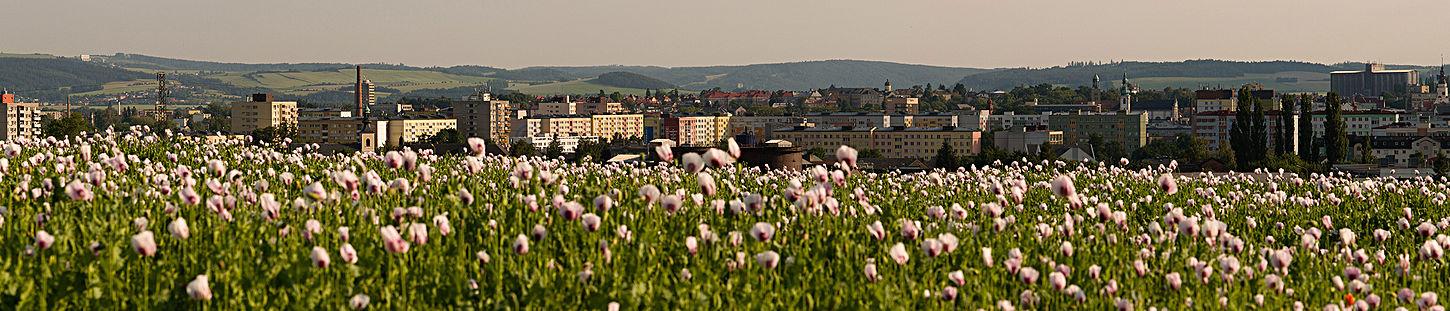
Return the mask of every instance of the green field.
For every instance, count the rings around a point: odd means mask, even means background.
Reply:
[[[614,87],[595,83],[590,79],[582,79],[570,81],[538,84],[517,84],[511,83],[508,89],[527,94],[543,95],[566,94],[582,95],[585,94],[596,94],[602,89],[606,94],[617,92],[627,95],[644,95],[646,89],[626,88]],[[681,90],[682,93],[694,91]]]
[[[345,89],[353,84],[356,76],[354,70],[345,70],[314,72],[277,72],[229,73],[206,76],[240,87],[257,87],[271,89],[291,94],[306,94],[326,90]],[[486,84],[491,78],[458,75],[432,71],[386,70],[372,70],[364,69],[364,78],[370,80],[379,86],[398,89],[405,92],[426,89],[443,89],[470,86],[478,86]]]
[[[142,91],[147,91],[156,89],[156,81],[147,79],[149,80],[116,81],[104,84],[102,90],[72,94],[76,96],[91,96],[115,94]]]

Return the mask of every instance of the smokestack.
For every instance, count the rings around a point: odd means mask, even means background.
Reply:
[[[363,88],[363,81],[361,71],[362,70],[360,65],[356,65],[355,68],[356,77],[355,84],[355,94],[356,116],[362,117],[365,111],[365,91]]]

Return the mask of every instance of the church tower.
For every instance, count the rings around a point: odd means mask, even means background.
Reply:
[[[1120,90],[1120,99],[1119,110],[1126,113],[1131,113],[1132,96],[1137,90],[1132,86],[1124,73],[1121,83]]]

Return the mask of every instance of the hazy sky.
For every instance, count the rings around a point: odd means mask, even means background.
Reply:
[[[123,52],[192,59],[237,62],[372,62],[436,65],[474,64],[510,68],[541,65],[605,65],[609,64],[685,66],[835,59],[864,59],[951,66],[990,67],[1053,66],[1071,61],[1218,59],[1253,60],[1291,59],[1324,62],[1375,60],[1390,63],[1436,64],[1450,48],[1450,26],[1444,22],[1450,3],[1444,0],[1053,0],[395,0],[14,0],[0,6],[0,51],[69,55]]]

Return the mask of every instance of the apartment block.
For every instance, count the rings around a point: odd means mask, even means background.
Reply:
[[[809,149],[818,148],[826,150],[833,150],[843,145],[850,146],[859,150],[877,150],[887,157],[932,160],[944,142],[951,146],[958,156],[973,155],[980,152],[981,131],[949,127],[917,128],[898,127],[878,128],[826,127],[809,128],[801,126],[790,129],[778,130],[775,134],[777,139],[789,141],[795,145]]]
[[[1057,114],[1048,115],[1047,126],[1054,131],[1060,131],[1064,133],[1064,143],[1070,144],[1087,142],[1092,136],[1101,136],[1105,141],[1121,143],[1124,152],[1132,152],[1145,145],[1148,139],[1147,129],[1148,115],[1141,113],[1118,113],[1079,113]]]
[[[418,142],[435,135],[439,132],[446,129],[457,129],[457,120],[443,116],[433,116],[431,117],[419,117],[399,118],[391,119],[386,121],[386,146],[400,146],[405,144]]]
[[[453,111],[458,129],[462,135],[489,139],[499,146],[508,146],[513,119],[510,102],[501,100],[493,100],[487,93],[468,100],[453,103]]]
[[[286,101],[275,101],[270,94],[254,94],[251,101],[232,103],[230,108],[231,116],[230,132],[237,134],[249,134],[255,130],[269,127],[290,126],[296,126],[299,117],[299,113],[296,102]]]
[[[38,103],[16,103],[13,94],[5,93],[0,93],[0,109],[3,109],[3,114],[5,118],[3,132],[0,132],[0,139],[8,141],[38,139],[43,136],[41,128],[42,120]]]
[[[304,143],[332,144],[355,145],[361,143],[361,135],[367,122],[363,120],[349,117],[306,117],[299,119],[297,127],[297,142]]]

